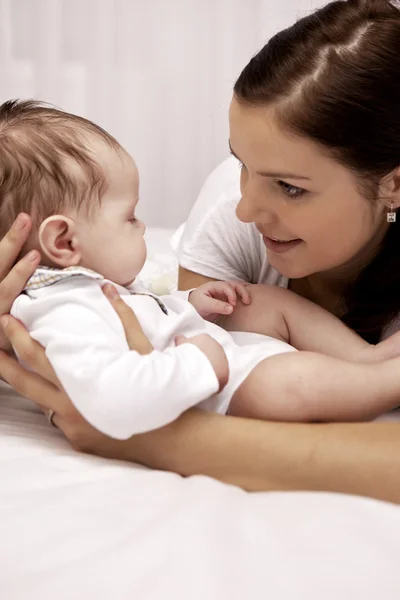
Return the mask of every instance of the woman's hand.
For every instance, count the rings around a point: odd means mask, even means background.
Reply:
[[[21,213],[16,220],[10,229],[0,242],[0,316],[8,313],[14,301],[22,291],[28,279],[34,272],[39,263],[40,257],[39,253],[34,250],[29,253],[13,267],[14,263],[22,249],[27,239],[31,229],[31,219],[27,214]],[[11,349],[8,339],[0,326],[0,349],[8,351]]]
[[[129,348],[143,355],[151,353],[153,351],[153,347],[148,339],[145,335],[137,318],[133,311],[120,297],[115,287],[111,284],[106,284],[103,288],[103,292],[111,303],[118,315],[123,325],[125,335]]]
[[[47,358],[43,347],[30,337],[24,326],[17,320],[9,316],[3,316],[0,320],[7,339],[16,350],[21,358],[34,372],[25,370],[16,360],[8,356],[5,352],[0,352],[0,376],[12,386],[18,393],[34,402],[46,413],[53,412],[52,421],[64,434],[76,449],[106,456],[122,458],[121,453],[123,446],[122,442],[107,437],[95,429],[83,418],[70,401]],[[119,296],[115,288],[108,283],[102,290],[116,311],[122,322],[129,347],[142,354],[150,353],[153,349],[149,341],[146,337],[134,313]]]

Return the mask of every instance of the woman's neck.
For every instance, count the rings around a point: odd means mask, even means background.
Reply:
[[[290,290],[320,306],[336,316],[340,316],[344,314],[345,310],[344,301],[344,295],[345,287],[341,286],[332,286],[330,282],[323,278],[318,277],[319,273],[315,275],[299,279],[290,280],[289,285]]]
[[[303,278],[290,281],[289,288],[293,291],[324,308],[337,316],[341,316],[346,312],[345,299],[345,293],[348,288],[357,278],[363,269],[368,266],[379,251],[379,247],[387,231],[387,223],[381,228],[370,242],[360,250],[358,254],[345,264],[334,268],[324,272],[315,273]]]

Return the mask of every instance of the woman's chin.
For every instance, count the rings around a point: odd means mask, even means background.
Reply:
[[[313,270],[300,265],[294,261],[290,261],[284,260],[279,256],[272,252],[267,252],[267,257],[269,265],[275,269],[284,277],[288,279],[298,279],[303,278],[308,276],[314,272]]]

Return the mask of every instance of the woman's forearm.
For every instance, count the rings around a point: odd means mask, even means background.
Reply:
[[[183,291],[198,287],[201,285],[210,281],[215,281],[215,279],[201,275],[192,271],[190,271],[180,266],[179,265],[178,282],[178,289]]]
[[[124,442],[109,441],[101,450],[101,454],[130,461],[136,461],[153,468],[177,472],[183,475],[204,474],[251,491],[282,490],[309,490],[332,491],[372,497],[400,504],[400,425],[394,423],[326,424],[295,424],[263,422],[232,417],[223,417],[194,409],[181,416],[176,422],[161,429],[134,437]]]

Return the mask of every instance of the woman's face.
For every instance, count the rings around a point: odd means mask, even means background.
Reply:
[[[262,235],[270,264],[288,278],[302,278],[312,274],[333,271],[353,273],[369,260],[387,228],[386,214],[387,209],[382,202],[371,202],[360,195],[354,174],[331,158],[324,149],[306,138],[291,135],[276,124],[273,109],[245,107],[233,99],[230,110],[230,144],[232,152],[243,164],[241,175],[241,189],[242,197],[237,208],[237,217],[244,222],[254,222]]]

